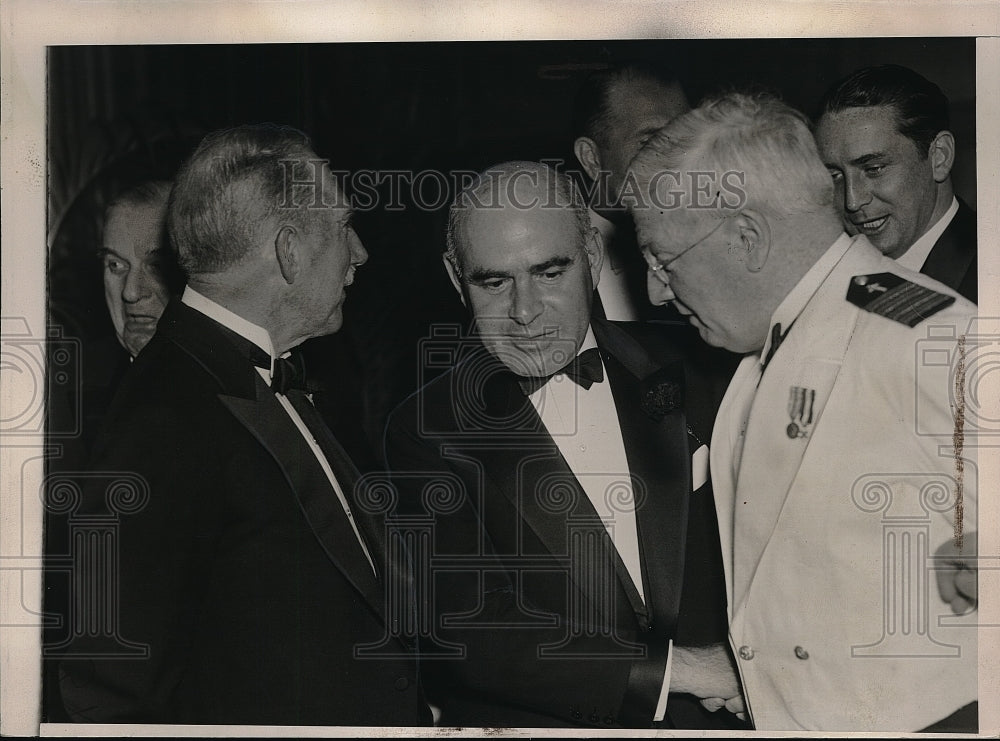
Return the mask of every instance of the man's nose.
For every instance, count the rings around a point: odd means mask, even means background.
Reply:
[[[127,303],[136,303],[147,297],[153,293],[152,285],[156,279],[144,267],[131,267],[125,277],[122,290],[122,299]]]
[[[368,254],[359,237],[355,234],[353,234],[350,241],[351,262],[355,267],[359,267],[367,262]]]
[[[860,176],[845,175],[844,179],[845,199],[845,209],[849,212],[855,212],[861,209],[871,201],[871,190],[868,184],[864,178]]]
[[[647,292],[651,303],[656,306],[665,305],[676,297],[670,286],[664,271],[660,271],[659,276],[651,271],[647,270]]]
[[[537,294],[533,281],[515,281],[511,291],[511,296],[508,314],[511,319],[522,325],[528,325],[541,314],[543,307],[542,303]]]

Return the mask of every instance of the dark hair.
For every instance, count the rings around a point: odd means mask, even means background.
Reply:
[[[116,195],[110,202],[105,210],[105,221],[109,210],[121,205],[131,205],[135,206],[150,205],[161,203],[166,204],[168,200],[172,186],[172,182],[165,180],[148,180],[129,187]]]
[[[663,66],[644,61],[632,61],[614,65],[592,72],[585,80],[574,100],[572,126],[573,139],[585,135],[604,147],[607,143],[607,133],[612,125],[611,92],[618,83],[626,84],[637,81],[646,81],[658,83],[666,87],[679,86],[679,81],[672,71]]]
[[[294,128],[269,124],[259,124],[218,131],[206,136],[178,174],[171,196],[167,220],[170,237],[177,251],[181,265],[189,275],[222,271],[240,262],[255,242],[257,231],[265,219],[275,215],[286,203],[285,178],[292,173],[296,182],[309,182],[299,169],[311,162],[314,168],[319,165],[308,136]],[[287,173],[284,164],[293,163],[294,172]],[[299,201],[292,196],[291,204],[296,207]]]
[[[883,65],[860,69],[837,83],[827,91],[820,104],[820,115],[854,107],[891,106],[896,114],[898,131],[914,142],[922,157],[928,156],[931,143],[940,131],[950,129],[949,101],[939,87],[911,69],[897,65]]]

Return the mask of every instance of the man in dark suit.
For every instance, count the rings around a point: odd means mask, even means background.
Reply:
[[[701,356],[687,328],[618,324],[591,318],[591,301],[603,258],[601,242],[570,179],[536,162],[510,162],[489,169],[457,199],[450,215],[446,268],[474,319],[477,337],[432,354],[452,353],[456,363],[395,410],[387,425],[386,452],[403,514],[429,523],[429,537],[414,555],[420,594],[422,651],[444,725],[640,727],[705,724],[690,696],[736,698],[740,691],[724,639],[724,591],[705,465],[716,397],[728,379]],[[689,705],[674,714],[667,701],[681,702],[680,693],[688,694]],[[707,536],[689,539],[689,527]]]
[[[69,716],[80,722],[414,725],[431,719],[416,682],[415,664],[387,627],[381,525],[353,495],[357,471],[311,405],[292,352],[304,340],[339,330],[346,288],[368,256],[350,224],[351,213],[328,166],[317,158],[305,136],[293,129],[256,125],[208,135],[178,174],[168,213],[169,234],[190,280],[181,300],[169,303],[153,337],[130,369],[96,446],[91,475],[82,482],[83,539],[94,545],[78,553],[75,611],[81,627],[62,665],[61,691]]]
[[[820,155],[833,177],[845,227],[850,234],[864,234],[875,247],[907,268],[924,273],[977,303],[977,241],[975,212],[954,195],[950,176],[955,154],[955,141],[950,129],[948,100],[939,87],[910,69],[892,64],[861,69],[834,85],[823,97],[815,133]]]
[[[135,355],[148,343],[171,296],[179,296],[184,282],[166,238],[166,210],[172,183],[148,178],[119,190],[105,210],[100,251],[105,300],[114,334],[89,340],[82,345],[78,384],[53,385],[48,398],[49,430],[61,430],[79,414],[76,436],[58,439],[58,452],[49,459],[47,472],[57,492],[60,482],[84,469],[90,450],[121,381]],[[67,513],[54,502],[45,523],[45,542],[52,569],[46,574],[45,609],[62,617],[47,626],[45,637],[46,717],[59,721],[66,719],[60,708],[56,677],[59,649],[71,631],[66,617],[68,592],[67,573],[58,562],[69,553]]]
[[[573,116],[574,155],[582,168],[589,193],[588,201],[591,222],[603,239],[605,256],[597,289],[598,297],[594,311],[606,319],[629,321],[653,319],[681,321],[671,307],[654,307],[646,297],[646,267],[636,243],[631,216],[621,202],[623,193],[635,192],[628,182],[628,164],[648,138],[675,117],[690,109],[686,94],[673,73],[662,67],[642,61],[632,61],[593,71],[586,79],[575,97]]]

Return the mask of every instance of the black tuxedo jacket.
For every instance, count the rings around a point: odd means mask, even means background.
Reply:
[[[692,497],[691,456],[700,441],[709,441],[715,411],[732,367],[729,357],[708,352],[687,325],[612,324],[595,318],[592,324],[615,400],[633,487],[646,493],[645,505],[655,520],[663,570],[654,581],[643,563],[648,605],[654,589],[667,614],[650,615],[588,498],[514,376],[480,345],[469,346],[467,356],[403,403],[388,419],[385,451],[403,512],[432,521],[428,545],[416,554],[421,610],[429,622],[421,627],[421,658],[445,725],[648,727],[653,709],[636,707],[632,690],[644,680],[660,688],[668,638],[691,644],[726,641],[724,584],[710,488],[706,485]],[[671,411],[664,395],[677,380],[686,386],[686,403]],[[689,555],[689,519],[693,516],[698,537]],[[685,361],[712,358],[686,375]],[[650,641],[651,621],[658,638]]]
[[[977,232],[976,213],[959,198],[959,208],[951,222],[938,239],[928,256],[920,272],[941,282],[953,289],[974,303],[978,303],[977,248]]]
[[[117,562],[109,569],[110,585],[97,583],[96,567],[81,562],[76,598],[86,624],[62,662],[61,690],[67,710],[75,721],[94,722],[410,725],[429,722],[430,715],[416,682],[415,663],[402,644],[387,636],[384,589],[375,576],[320,465],[285,411],[226,329],[176,300],[166,308],[156,335],[134,363],[114,403],[83,487],[82,511],[110,526]],[[346,456],[329,462],[349,498],[357,475]],[[110,611],[113,631],[92,625]],[[131,493],[113,486],[120,479],[130,481]],[[95,600],[118,606],[102,613]],[[365,654],[365,645],[380,646],[379,650]],[[92,595],[80,586],[98,584]]]

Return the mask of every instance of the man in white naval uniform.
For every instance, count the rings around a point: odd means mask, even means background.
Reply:
[[[833,208],[833,184],[818,156],[804,116],[771,97],[730,94],[709,101],[663,128],[632,163],[647,199],[633,205],[640,243],[649,265],[648,288],[653,302],[673,301],[709,343],[746,354],[720,408],[711,445],[711,466],[726,573],[731,639],[743,683],[747,707],[758,731],[895,731],[976,729],[977,667],[975,613],[956,616],[934,586],[936,572],[948,565],[934,555],[939,546],[968,557],[976,545],[975,466],[955,443],[964,432],[953,386],[975,307],[948,288],[883,256],[862,236],[847,236]],[[696,171],[741,178],[743,198],[725,192],[706,208],[702,191],[677,199],[675,174]]]

